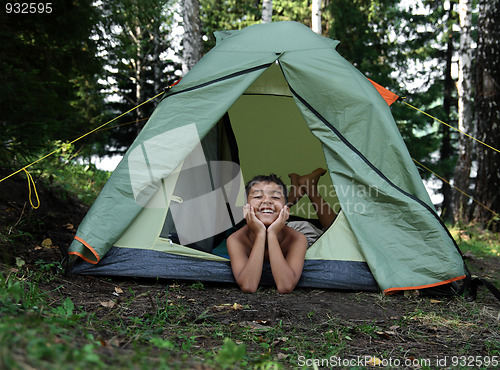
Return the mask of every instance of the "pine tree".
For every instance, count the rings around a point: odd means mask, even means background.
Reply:
[[[458,129],[465,133],[472,134],[474,126],[473,122],[472,99],[473,95],[472,86],[472,61],[473,57],[472,42],[472,0],[460,0],[459,5],[460,28],[459,67],[459,77],[457,85],[458,93]],[[454,173],[454,186],[469,194],[471,168],[472,162],[472,140],[464,135],[460,135],[458,142],[458,158]],[[455,189],[453,196],[453,205],[455,221],[467,222],[469,219],[467,210],[469,198]]]
[[[479,33],[476,63],[476,95],[475,100],[476,118],[478,131],[477,136],[482,142],[490,143],[498,148],[500,141],[500,91],[498,83],[500,79],[500,21],[500,0],[480,0],[479,5],[479,12],[478,29]],[[477,175],[475,187],[475,199],[500,215],[500,153],[483,145],[477,145]],[[474,204],[474,218],[496,231],[500,230],[500,221],[498,216],[493,217],[492,213],[483,207]]]
[[[102,3],[101,7],[104,14],[104,20],[101,26],[101,36],[104,42],[102,54],[106,64],[105,70],[107,74],[106,82],[104,87],[108,97],[108,107],[116,114],[122,113],[135,107],[158,93],[178,78],[174,74],[180,67],[167,56],[171,52],[169,34],[172,21],[168,9],[171,4],[170,0],[111,0]],[[155,104],[150,103],[130,112],[123,120],[135,122],[113,130],[110,134],[110,140],[108,148],[109,154],[117,153],[122,154],[134,140],[155,108]]]
[[[89,1],[72,1],[52,4],[52,13],[36,14],[8,14],[3,8],[0,14],[0,85],[2,89],[0,96],[0,166],[17,167],[54,148],[51,143],[57,140],[65,140],[89,129],[95,124],[94,117],[98,116],[102,106],[102,98],[96,88],[98,75],[103,66],[95,56],[97,45],[91,37],[94,25],[98,20],[98,13]]]
[[[183,18],[184,22],[183,25],[184,29],[183,44],[183,74],[187,73],[201,58],[203,54],[203,49],[201,24],[199,12],[200,12],[200,5],[198,0],[183,0]]]

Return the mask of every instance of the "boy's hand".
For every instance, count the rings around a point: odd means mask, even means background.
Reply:
[[[288,206],[285,205],[280,212],[280,213],[277,219],[268,227],[267,232],[269,234],[271,234],[278,235],[285,225],[285,222],[288,220],[289,216],[289,210]]]
[[[264,233],[266,232],[266,228],[264,224],[256,217],[254,208],[249,204],[246,204],[243,209],[244,214],[244,218],[246,219],[248,227],[249,227],[251,231],[255,233],[256,235],[260,233]]]

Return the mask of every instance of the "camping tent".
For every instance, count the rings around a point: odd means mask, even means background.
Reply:
[[[370,81],[336,52],[337,42],[318,35],[302,25],[292,21],[251,26],[239,31],[220,32],[216,34],[217,44],[177,85],[169,89],[109,180],[80,226],[68,253],[81,257],[73,267],[74,273],[168,278],[226,282],[234,282],[225,248],[225,238],[241,223],[243,206],[245,202],[244,181],[258,174],[276,173],[286,180],[288,172],[307,173],[318,167],[328,168],[328,175],[322,177],[319,186],[326,200],[340,212],[335,221],[307,251],[303,274],[298,286],[363,290],[382,289],[385,293],[444,285],[465,278],[468,273],[456,244],[436,213],[392,117],[388,104]],[[308,199],[304,199],[290,210],[295,217],[314,218]],[[269,266],[265,265],[262,283],[272,283]]]

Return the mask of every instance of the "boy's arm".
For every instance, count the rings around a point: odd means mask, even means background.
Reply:
[[[247,253],[244,244],[237,237],[229,237],[227,241],[227,247],[231,263],[233,274],[237,283],[244,292],[255,292],[257,289],[261,278],[264,259],[265,239],[265,235],[257,236],[249,256]]]
[[[247,226],[253,231],[255,238],[249,256],[246,250],[244,241],[242,239],[247,237],[244,233],[232,234],[227,241],[227,246],[233,273],[236,281],[242,290],[246,292],[255,292],[260,282],[264,260],[264,255],[266,239],[266,228],[256,217],[253,209],[247,205],[245,208],[245,217],[247,220]]]
[[[287,255],[285,259],[282,249],[279,243],[278,236],[279,233],[285,225],[285,222],[288,217],[288,209],[283,209],[278,218],[269,228],[267,232],[270,264],[274,280],[278,290],[281,293],[288,293],[293,290],[301,277],[307,246],[307,240],[304,235],[300,233],[292,234],[291,240],[288,240],[289,246],[287,246]]]

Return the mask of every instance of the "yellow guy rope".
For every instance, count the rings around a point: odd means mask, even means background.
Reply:
[[[477,139],[458,129],[452,126],[425,112],[415,107],[403,100],[403,103],[412,108],[420,112],[437,121],[451,128],[468,137],[478,142],[495,151],[500,153],[500,150],[497,149]]]
[[[25,169],[23,170],[25,171],[27,178],[28,182],[29,194],[29,198],[31,206],[34,209],[38,209],[40,206],[40,202],[36,188],[35,182],[34,181],[30,173]],[[32,189],[31,191],[32,185],[37,201],[37,205],[36,207],[33,205],[31,193],[32,193]]]
[[[497,217],[500,217],[497,213],[492,210],[485,205],[476,200],[466,193],[457,187],[453,185],[448,181],[425,166],[416,160],[412,158],[412,159],[415,163],[428,171],[433,174],[441,180],[451,186],[470,199],[483,207]]]
[[[18,173],[22,171],[26,172],[28,178],[29,190],[30,202],[33,208],[38,208],[40,204],[34,181],[30,174],[26,169],[35,164],[54,154],[60,150],[60,148],[49,153],[44,156],[20,169],[5,177],[0,179],[0,183],[5,180]],[[165,93],[164,91],[160,93],[129,110],[116,117],[92,130],[77,138],[68,144],[72,144],[97,131],[114,121],[120,118],[141,106],[155,99]],[[31,201],[31,185],[33,185],[34,191],[36,195],[38,202],[38,206],[34,207]]]
[[[148,117],[141,119],[127,122],[108,127],[102,128],[98,128],[93,132],[101,132],[103,131],[112,129],[128,125],[143,121],[147,120],[151,117]],[[62,140],[65,141],[77,136],[72,136]],[[115,119],[119,118],[120,117],[116,117]],[[108,122],[109,123],[112,121]]]

